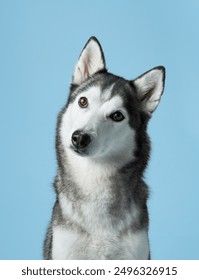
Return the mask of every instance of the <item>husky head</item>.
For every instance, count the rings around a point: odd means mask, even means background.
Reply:
[[[151,115],[156,108],[163,92],[165,73],[164,67],[160,66],[152,69],[134,80],[127,80],[107,72],[105,62],[103,51],[99,43],[95,37],[91,37],[85,46],[80,56],[75,68],[72,80],[71,89],[67,104],[60,114],[58,130],[58,141],[64,151],[69,151],[79,157],[86,157],[95,160],[118,162],[122,164],[127,163],[140,156],[140,153],[144,153],[143,157],[148,158],[149,143],[146,131],[146,124]]]

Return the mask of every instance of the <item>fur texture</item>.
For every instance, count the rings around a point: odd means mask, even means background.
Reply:
[[[74,71],[68,102],[59,114],[57,126],[56,147],[57,154],[58,170],[54,185],[57,196],[50,224],[46,236],[44,247],[44,259],[148,259],[150,254],[148,236],[148,213],[147,208],[148,188],[143,179],[145,169],[149,160],[150,142],[147,133],[147,125],[152,113],[156,108],[159,102],[164,88],[165,70],[161,65],[145,73],[136,79],[129,81],[107,72],[102,48],[95,37],[91,37],[82,51]]]

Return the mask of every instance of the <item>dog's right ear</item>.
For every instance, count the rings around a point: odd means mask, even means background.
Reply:
[[[133,81],[133,83],[136,89],[137,95],[139,99],[141,102],[143,110],[149,114],[150,115],[152,114],[160,102],[161,96],[163,94],[165,79],[165,68],[162,66],[158,66],[146,72]]]
[[[90,77],[94,74],[100,71],[106,71],[105,59],[104,56],[101,45],[95,37],[91,37],[86,44],[81,53],[75,68],[72,80],[72,84],[75,85],[79,85],[85,80],[89,77]]]

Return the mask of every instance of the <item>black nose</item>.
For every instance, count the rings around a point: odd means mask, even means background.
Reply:
[[[88,146],[91,141],[91,138],[89,134],[82,132],[84,131],[76,130],[72,135],[72,141],[73,145],[77,148],[84,148]]]

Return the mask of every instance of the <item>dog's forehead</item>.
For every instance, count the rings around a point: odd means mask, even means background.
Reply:
[[[95,77],[91,77],[81,85],[75,91],[72,95],[71,101],[73,101],[76,97],[81,95],[82,96],[84,95],[88,97],[97,99],[101,101],[101,102],[105,102],[112,98],[113,96],[118,95],[123,99],[126,99],[126,97],[131,91],[132,90],[130,86],[129,81],[121,77],[114,75],[110,73],[100,73],[95,75],[93,76]]]
[[[103,102],[105,102],[110,101],[113,96],[113,89],[115,85],[115,83],[113,83],[113,84],[105,88],[101,88],[101,95],[100,97]]]

